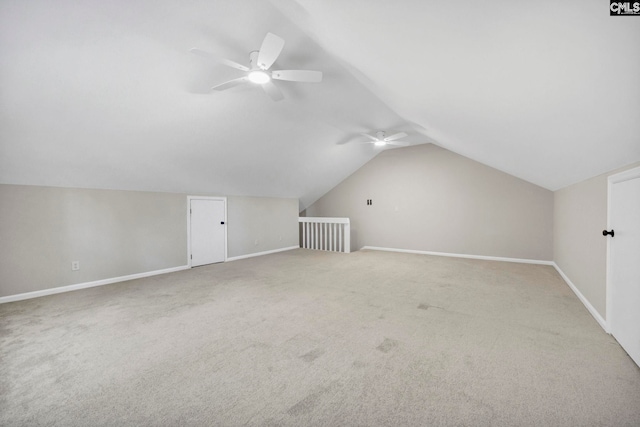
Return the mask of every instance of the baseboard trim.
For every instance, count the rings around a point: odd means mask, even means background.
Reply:
[[[152,271],[134,274],[112,278],[52,288],[1,297],[0,298],[0,304],[29,299],[77,290],[106,285],[126,281],[185,270],[192,268],[188,265]],[[282,248],[229,258],[226,261],[232,261],[259,256],[296,249],[300,246],[292,246],[290,247]]]
[[[562,278],[606,333],[610,333],[606,322],[604,319],[572,282],[564,272],[559,267],[554,261],[550,261],[526,259],[474,255],[437,252],[378,247],[372,246],[365,246],[360,249],[395,252],[452,257],[510,262],[521,263],[545,265],[549,265],[553,266]]]
[[[187,265],[140,273],[83,283],[52,288],[13,295],[2,297],[0,297],[0,304],[5,303],[29,299],[45,296],[88,288],[100,286],[147,277],[185,270],[191,268]]]
[[[429,255],[462,258],[486,260],[533,264],[548,265],[553,265],[553,261],[526,259],[502,257],[489,256],[462,254],[428,251],[414,250],[391,248],[368,246],[364,246],[360,249],[394,252]]]
[[[606,321],[584,296],[555,262],[551,261],[513,258],[459,254],[391,248],[364,246],[362,250],[370,250],[394,252],[440,256],[475,259],[499,261],[546,265],[552,265],[602,328],[609,333]],[[24,293],[0,297],[0,304],[78,290],[126,281],[185,270],[191,268],[187,265],[176,267],[100,280]],[[227,261],[233,261],[298,249],[298,245],[228,258]]]
[[[605,332],[610,333],[606,322],[604,319],[585,297],[572,282],[568,277],[560,268],[554,261],[553,266],[567,284],[599,324],[603,328]]]
[[[281,248],[277,249],[259,252],[245,255],[238,256],[227,258],[226,262],[227,261],[234,261],[260,256],[287,251],[295,249],[299,249],[299,246],[291,246],[289,247]]]

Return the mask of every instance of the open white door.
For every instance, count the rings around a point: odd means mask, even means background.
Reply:
[[[610,332],[635,362],[640,366],[640,167],[609,177],[609,230],[605,230],[609,236],[608,291],[607,319]]]
[[[190,220],[189,224],[190,246],[190,259],[192,267],[219,262],[224,262],[226,257],[226,199],[204,198],[190,198]]]

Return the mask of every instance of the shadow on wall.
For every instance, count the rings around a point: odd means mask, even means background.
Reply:
[[[303,225],[304,224],[299,222],[298,227],[299,243],[299,247],[302,248],[303,246],[303,234],[302,229]],[[300,216],[302,216],[301,214]]]

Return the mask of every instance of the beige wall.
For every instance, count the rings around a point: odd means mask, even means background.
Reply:
[[[182,266],[187,265],[187,195],[180,194],[7,185],[0,184],[0,297]],[[297,199],[228,197],[228,253],[230,257],[297,245]],[[80,261],[80,271],[71,271],[71,261]],[[259,238],[259,245],[252,244]]]
[[[553,260],[553,192],[537,186],[434,145],[429,144],[384,151],[316,202],[306,210],[306,216],[331,216],[352,218],[352,249],[368,246],[541,260]],[[365,199],[373,199],[373,206],[367,206]]]
[[[601,316],[606,320],[606,253],[607,239],[600,233],[607,227],[607,206],[608,176],[640,165],[636,164],[607,173],[554,192],[554,260],[559,267]]]
[[[181,266],[186,264],[186,197],[178,194],[5,185],[0,186],[0,297],[9,295]],[[80,261],[80,271],[71,271],[71,261]]]
[[[227,209],[228,219],[228,256],[233,257],[294,246],[298,246],[298,199],[235,197],[227,197],[228,205]]]

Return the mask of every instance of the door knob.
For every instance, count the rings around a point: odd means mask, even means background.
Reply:
[[[224,225],[226,223],[223,221],[222,220],[220,224]]]
[[[611,235],[609,236],[614,237],[614,230],[612,229],[611,231],[603,230],[602,235],[603,233],[603,236]]]

